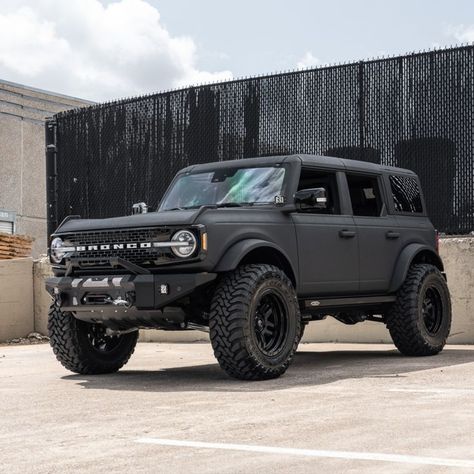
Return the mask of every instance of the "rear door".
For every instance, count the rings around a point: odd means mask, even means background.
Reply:
[[[300,279],[299,296],[312,296],[357,293],[359,284],[358,263],[358,239],[357,231],[353,218],[341,204],[340,183],[344,183],[344,173],[304,167],[301,172],[298,190],[320,187],[325,187],[328,200],[328,208],[324,210],[314,210],[294,213],[293,216],[298,244]]]
[[[382,293],[388,290],[394,267],[401,249],[401,235],[396,218],[387,214],[386,196],[381,175],[347,171],[346,176],[354,219],[359,238],[359,255],[360,289],[361,294]]]
[[[436,248],[436,234],[433,226],[427,217],[426,210],[419,181],[416,175],[399,173],[385,176],[385,186],[389,193],[389,200],[388,204],[390,213],[394,214],[399,226],[403,246],[416,242]]]

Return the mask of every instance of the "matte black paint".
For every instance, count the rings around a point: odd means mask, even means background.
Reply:
[[[161,268],[153,268],[153,274],[221,273],[235,269],[248,254],[257,250],[276,253],[287,265],[295,284],[298,296],[302,300],[327,296],[338,297],[362,295],[366,297],[394,294],[402,283],[410,264],[421,253],[442,270],[442,263],[435,249],[435,231],[426,214],[401,215],[395,211],[388,177],[392,174],[406,175],[419,179],[411,171],[368,163],[323,156],[294,155],[285,157],[269,157],[196,165],[183,170],[178,174],[219,169],[223,167],[279,164],[288,168],[284,186],[287,204],[281,207],[270,205],[235,208],[209,208],[193,210],[163,211],[117,218],[85,220],[76,219],[67,221],[58,228],[54,235],[66,235],[71,232],[146,226],[167,226],[181,228],[204,226],[208,236],[208,252],[203,258],[193,262],[179,261]],[[292,202],[302,167],[334,171],[337,175],[341,215],[298,213]],[[377,178],[385,206],[381,217],[353,216],[345,172],[368,174]],[[64,269],[55,267],[56,276],[64,275]],[[58,283],[49,283],[50,288]]]

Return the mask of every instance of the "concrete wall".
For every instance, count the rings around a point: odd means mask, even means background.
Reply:
[[[32,286],[33,261],[30,257],[21,259],[5,260],[0,260],[0,341],[26,336],[34,330],[33,285]]]
[[[442,239],[440,243],[440,252],[444,262],[448,278],[448,284],[451,296],[453,309],[453,322],[449,343],[474,344],[474,238],[470,238],[456,238]]]
[[[30,235],[36,239],[33,245],[33,256],[36,257],[46,252],[46,186],[45,163],[45,142],[44,119],[60,111],[92,104],[90,102],[44,91],[0,80],[0,209],[17,212],[17,233]]]
[[[44,335],[48,335],[47,323],[48,325],[48,312],[52,299],[45,289],[44,282],[46,278],[52,275],[48,259],[44,258],[34,262],[32,277],[32,282],[34,290],[34,318],[35,322],[34,327],[36,332]]]
[[[47,334],[47,314],[51,299],[44,289],[44,278],[50,274],[50,267],[45,259],[35,262],[33,270],[31,259],[17,259],[19,260],[0,261],[0,341],[14,337],[24,336],[33,330]],[[452,299],[453,313],[453,323],[449,343],[474,344],[474,306],[474,237],[441,239],[440,252],[445,264]],[[372,322],[366,322],[352,326],[347,326],[330,317],[323,321],[311,322],[306,329],[303,342],[366,342],[370,343],[391,342],[390,335],[383,324]],[[176,332],[170,331],[145,330],[141,332],[141,341],[180,342],[209,341],[208,336],[205,332],[193,331]]]

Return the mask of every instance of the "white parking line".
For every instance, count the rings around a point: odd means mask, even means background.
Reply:
[[[216,449],[265,453],[283,455],[344,459],[352,460],[375,461],[410,464],[428,465],[469,468],[474,468],[474,460],[427,457],[419,456],[380,453],[318,450],[264,446],[224,443],[216,443],[166,439],[145,437],[136,439],[135,442],[140,443],[166,446],[185,447],[197,449]]]
[[[474,389],[467,389],[445,388],[393,388],[387,390],[390,392],[397,392],[416,393],[439,394],[464,395],[469,394],[474,394]]]

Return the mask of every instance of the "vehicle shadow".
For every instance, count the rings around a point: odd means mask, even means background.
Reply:
[[[446,349],[440,354],[433,357],[412,358],[402,356],[396,350],[390,351],[379,350],[365,351],[301,351],[297,353],[293,362],[286,374],[277,379],[265,381],[251,382],[235,380],[229,377],[222,371],[217,363],[202,365],[163,368],[156,370],[132,370],[122,369],[119,373],[102,375],[69,375],[62,377],[64,380],[75,381],[81,386],[87,389],[97,389],[126,391],[165,392],[207,391],[212,392],[255,392],[281,390],[296,387],[315,386],[327,384],[347,379],[368,378],[389,378],[402,377],[411,372],[438,369],[474,362],[474,350]]]

